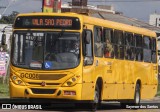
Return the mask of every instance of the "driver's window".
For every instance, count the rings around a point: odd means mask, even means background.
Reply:
[[[92,65],[93,63],[93,46],[92,41],[93,43],[92,38],[92,31],[88,30],[84,31],[85,33],[84,32],[85,36],[82,38],[84,39],[83,44],[84,59],[84,63],[85,67],[87,65]]]
[[[93,57],[92,48],[92,41],[88,42],[90,43],[85,44],[86,48],[86,56],[89,57]],[[92,32],[88,30],[87,32],[86,30],[86,37],[90,38],[91,41],[92,39]]]

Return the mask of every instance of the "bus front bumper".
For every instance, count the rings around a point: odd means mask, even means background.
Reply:
[[[82,100],[81,97],[81,92],[82,84],[76,84],[75,86],[69,87],[59,87],[43,86],[44,87],[40,86],[22,86],[14,84],[11,80],[10,85],[10,97],[13,98],[25,98],[29,99],[31,98],[35,99],[33,98],[40,99],[38,98],[53,99],[60,99],[64,100],[62,99],[75,100]]]

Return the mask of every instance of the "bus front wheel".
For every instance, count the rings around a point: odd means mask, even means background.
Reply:
[[[98,85],[96,85],[94,95],[94,99],[92,104],[91,105],[91,109],[93,110],[97,110],[97,109],[100,105],[101,101],[100,103],[100,90]]]
[[[100,98],[100,92],[99,87],[100,86],[96,85],[94,93],[94,96],[92,97],[94,97],[92,101],[93,102],[87,103],[76,103],[75,105],[77,108],[84,109],[84,108],[88,110],[88,109],[94,111],[96,111],[98,107],[99,107],[101,102],[99,101],[101,101]]]

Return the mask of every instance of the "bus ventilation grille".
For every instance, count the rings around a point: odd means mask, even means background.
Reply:
[[[56,90],[57,89],[43,89],[31,88],[32,92],[32,93],[37,94],[54,94]]]

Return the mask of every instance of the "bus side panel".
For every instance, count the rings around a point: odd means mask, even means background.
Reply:
[[[123,99],[121,100],[126,99],[133,99],[134,97],[133,98],[134,94],[134,88],[133,84],[119,84],[117,85],[118,91],[118,98],[119,100]],[[119,92],[120,91],[122,92]]]
[[[104,85],[103,92],[103,97],[102,95],[103,99],[104,100],[117,100],[117,84],[110,84],[108,83]]]
[[[94,88],[94,83],[92,83],[93,76],[94,72],[94,66],[90,65],[92,66],[84,66],[83,69],[83,79],[82,84],[83,82],[82,91],[82,100],[93,100]]]
[[[114,76],[115,78],[115,82],[117,86],[117,98],[120,99],[126,99],[126,96],[124,95],[125,91],[124,86],[124,82],[126,77],[125,73],[126,75],[125,70],[125,61],[123,60],[115,60],[114,67],[115,72]]]
[[[153,74],[153,65],[151,63],[137,62],[135,65],[136,69],[135,70],[135,75],[136,77],[140,77],[141,83],[141,97],[142,99],[146,99],[153,98],[155,96],[157,89],[156,90],[156,86],[157,85],[153,84],[153,77],[154,79]]]
[[[106,58],[104,62],[105,67],[104,70],[104,75],[103,79],[104,81],[104,85],[102,91],[103,89],[102,98],[104,100],[116,100],[117,98],[117,84],[115,84],[116,79],[114,75],[115,74],[114,59],[108,59]]]
[[[152,64],[152,84],[157,85],[158,85],[158,64]]]
[[[95,84],[93,83],[95,72],[94,60],[92,65],[89,65],[83,66],[83,73],[81,74],[83,74],[82,78],[83,76],[82,85],[83,83],[82,88],[82,100],[93,100],[94,96],[94,88]],[[92,31],[93,31],[93,25],[85,24],[85,25],[87,28],[88,29]],[[93,36],[92,39],[94,38]]]
[[[156,95],[157,91],[157,87],[158,81],[157,76],[158,72],[157,69],[157,65],[155,64],[148,64],[148,68],[147,66],[145,70],[144,69],[145,73],[146,75],[147,73],[148,81],[149,82],[147,82],[142,85],[142,90],[141,92],[142,96],[141,94],[142,99],[150,99],[154,97]]]
[[[141,99],[151,99],[156,95],[157,91],[157,85],[142,85],[141,94]]]
[[[122,74],[119,74],[120,76],[118,83],[119,81],[118,90],[118,99],[133,99],[134,97],[134,85],[133,83],[135,79],[134,74],[134,62],[132,61],[123,61],[121,65],[120,63],[121,67],[120,65],[117,70],[121,71]],[[122,92],[119,92],[120,91]]]

